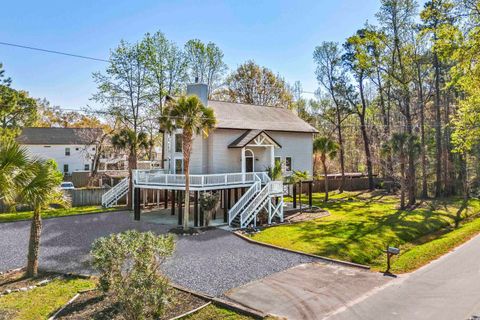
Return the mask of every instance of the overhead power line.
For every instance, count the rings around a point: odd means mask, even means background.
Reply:
[[[109,62],[108,60],[97,58],[81,55],[64,52],[39,48],[28,46],[11,43],[4,42],[0,42],[0,46],[1,45],[20,48],[37,51],[54,54],[62,55],[67,56],[84,59],[97,61],[104,62]]]

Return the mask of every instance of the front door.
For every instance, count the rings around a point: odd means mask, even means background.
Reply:
[[[246,163],[245,161],[246,168],[246,172],[253,172],[254,170],[253,161],[253,157],[246,157],[245,159]]]

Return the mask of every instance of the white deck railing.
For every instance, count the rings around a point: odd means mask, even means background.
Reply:
[[[254,182],[259,180],[265,183],[270,180],[266,172],[249,172],[247,173],[234,173],[212,174],[205,174],[201,175],[195,174],[190,174],[190,186],[196,188],[203,188],[219,186],[253,184]],[[133,176],[134,184],[137,185],[162,186],[176,186],[174,187],[184,186],[186,181],[185,175],[181,174],[167,174],[162,170],[133,170]]]

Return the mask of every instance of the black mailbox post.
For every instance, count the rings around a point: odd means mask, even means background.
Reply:
[[[397,255],[400,253],[400,249],[395,247],[387,246],[387,248],[385,252],[387,253],[387,269],[385,272],[386,274],[390,273],[390,269],[391,263],[390,264],[391,258],[392,256]]]

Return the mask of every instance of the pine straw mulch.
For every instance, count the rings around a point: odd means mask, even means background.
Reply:
[[[57,315],[56,319],[73,320],[87,319],[106,320],[116,320],[125,319],[121,314],[120,304],[113,297],[105,295],[100,290],[92,290],[81,293],[81,295]],[[195,309],[207,303],[207,300],[183,291],[172,288],[172,301],[167,307],[163,316],[158,319],[163,320],[170,319]]]

